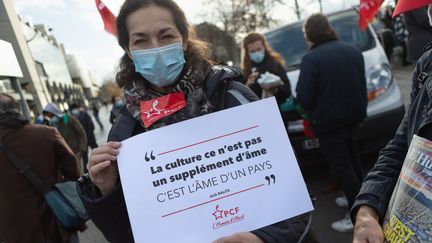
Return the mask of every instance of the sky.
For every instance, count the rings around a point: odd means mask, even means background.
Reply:
[[[95,0],[12,0],[16,11],[24,20],[29,21],[33,24],[44,24],[53,29],[52,33],[60,43],[64,44],[67,53],[81,56],[85,61],[88,66],[95,74],[100,84],[106,78],[113,77],[118,61],[124,52],[118,45],[115,37],[104,31],[102,20],[95,4]],[[175,0],[185,12],[187,17],[192,24],[198,24],[207,20],[205,14],[214,10],[206,8],[204,4],[205,0]],[[282,7],[278,7],[274,14],[275,18],[279,20],[280,25],[282,25],[296,20],[293,9],[294,0],[285,0],[286,4]],[[346,8],[359,3],[359,0],[323,0],[323,12],[330,12]],[[302,17],[306,17],[312,13],[319,11],[319,7],[318,0],[298,0],[301,8],[303,10]],[[116,15],[117,15],[124,0],[102,0],[109,9]]]

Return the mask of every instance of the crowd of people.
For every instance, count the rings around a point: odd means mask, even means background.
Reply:
[[[295,97],[284,67],[284,59],[270,47],[262,33],[249,33],[242,41],[243,55],[241,69],[214,63],[207,44],[197,39],[182,9],[172,0],[125,0],[117,19],[118,44],[125,50],[116,77],[117,84],[124,92],[123,97],[113,97],[110,121],[113,125],[108,136],[107,143],[97,144],[94,132],[95,128],[92,118],[81,104],[70,104],[68,111],[62,111],[55,103],[48,103],[33,125],[23,117],[19,103],[8,94],[0,94],[0,142],[8,151],[0,151],[0,242],[67,242],[72,243],[79,242],[77,232],[86,228],[64,230],[50,211],[42,195],[8,161],[8,152],[12,153],[30,165],[33,171],[50,185],[63,180],[77,180],[78,193],[92,221],[110,242],[134,242],[117,164],[117,158],[122,141],[133,136],[179,122],[261,99],[274,96],[279,106],[294,100],[304,111],[298,117],[282,113],[285,122],[307,114],[314,137],[319,138],[322,157],[328,162],[332,178],[338,182],[344,195],[336,201],[347,210],[344,218],[331,224],[334,230],[341,232],[354,232],[354,243],[384,242],[381,224],[414,134],[432,140],[429,114],[432,85],[430,79],[432,51],[423,49],[432,39],[432,1],[426,1],[415,9],[396,8],[397,16],[393,23],[394,29],[400,28],[400,13],[404,12],[406,31],[400,31],[397,44],[407,46],[406,62],[417,63],[412,80],[411,100],[407,113],[394,137],[382,151],[373,169],[365,177],[358,155],[356,137],[358,128],[365,118],[368,101],[364,60],[360,50],[339,40],[324,14],[312,14],[305,22],[304,34],[310,50],[302,59]],[[318,242],[307,226],[310,220],[309,214],[304,214],[248,232],[240,232],[217,239],[217,243],[310,242]],[[187,106],[172,114],[148,124],[141,115],[140,102],[167,96],[176,92],[183,92]],[[93,116],[100,129],[104,130],[97,105],[92,103]],[[398,4],[405,6],[408,0],[399,0]]]

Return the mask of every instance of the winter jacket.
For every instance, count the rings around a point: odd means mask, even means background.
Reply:
[[[0,149],[0,231],[1,239],[6,243],[30,242],[35,243],[46,243],[49,238],[53,242],[64,243],[68,242],[71,232],[63,229],[57,221],[44,199],[42,194],[22,175],[12,165],[4,153]],[[31,167],[34,173],[40,177],[47,185],[52,185],[61,179],[59,175],[71,180],[75,180],[79,177],[77,164],[73,153],[59,133],[55,128],[39,125],[27,124],[19,128],[3,125],[0,120],[0,141],[4,143],[8,150]]]
[[[87,145],[87,138],[86,133],[84,129],[80,123],[75,117],[65,114],[63,119],[61,119],[57,126],[57,128],[64,139],[75,154],[86,151]]]
[[[120,110],[125,106],[123,105],[121,105],[113,104],[112,111],[111,109],[110,116],[109,120],[111,124],[115,124],[116,121],[119,115]]]
[[[353,46],[341,42],[334,39],[327,39],[314,45],[310,51],[302,59],[299,80],[296,89],[298,101],[303,108],[310,113],[313,131],[318,135],[336,129],[356,124],[362,122],[366,116],[367,102],[366,82],[364,60],[361,52]]]
[[[97,147],[98,147],[94,133],[94,124],[90,116],[87,112],[83,111],[80,111],[79,116],[78,118],[80,123],[85,131],[87,139],[88,146],[89,146],[93,149]]]
[[[286,71],[282,65],[266,55],[262,63],[256,63],[252,62],[252,68],[256,68],[256,71],[262,74],[268,72],[276,75],[280,77],[284,84],[278,88],[278,90],[275,96],[278,104],[280,104],[286,100],[291,94],[291,87],[290,82],[287,76]],[[263,89],[262,90],[261,86],[256,82],[250,86],[250,87],[258,97],[261,97]],[[258,80],[261,75],[256,79]]]
[[[380,221],[382,222],[392,194],[401,171],[402,166],[413,136],[417,135],[432,141],[432,76],[425,81],[418,77],[425,77],[426,71],[430,74],[430,64],[426,64],[432,60],[432,51],[427,51],[419,60],[415,69],[412,80],[412,88],[410,96],[410,104],[404,117],[393,139],[381,151],[378,159],[373,168],[368,174],[364,181],[351,211],[352,220],[355,220],[355,216],[361,205],[368,205],[376,210],[380,217]]]
[[[91,218],[96,225],[110,242],[134,243],[131,227],[128,216],[122,188],[120,182],[117,187],[112,193],[103,197],[99,190],[93,185],[88,177],[84,176],[79,180],[78,187],[78,191]],[[236,106],[246,102],[258,100],[258,97],[249,89],[241,83],[234,81],[228,82],[223,96],[219,96],[218,92],[224,89],[220,86],[227,80],[233,80],[232,73],[226,73],[219,79],[215,85],[207,85],[207,93],[210,97],[224,97],[212,100],[212,104],[219,106],[220,101],[223,100],[223,109]],[[254,231],[252,232],[267,242],[273,243],[296,242],[305,229],[308,219],[305,215],[288,220],[283,221]],[[117,121],[111,129],[108,139],[110,141],[122,141],[132,136],[145,132],[143,126],[132,117],[125,107],[123,108]],[[220,70],[213,70],[209,75],[208,81],[212,77],[219,77]],[[209,94],[215,94],[214,96]]]
[[[432,41],[432,28],[430,25],[427,14],[427,7],[425,7],[405,13],[404,16],[405,23],[409,34],[407,44],[407,51],[408,51],[407,55],[408,60],[412,62],[416,62],[422,55],[425,52],[424,49],[425,46]]]

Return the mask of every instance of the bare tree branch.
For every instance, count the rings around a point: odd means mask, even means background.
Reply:
[[[284,3],[284,0],[249,0],[249,6],[245,0],[207,0],[206,3],[209,7],[216,17],[214,22],[222,24],[221,28],[227,32],[232,36],[237,37],[243,35],[248,32],[264,30],[272,27],[279,22],[273,17],[273,10],[278,6]]]

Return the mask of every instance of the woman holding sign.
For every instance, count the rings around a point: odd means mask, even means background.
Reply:
[[[89,176],[81,178],[79,185],[79,192],[91,218],[107,239],[113,242],[134,242],[119,176],[117,161],[121,141],[138,134],[219,110],[243,104],[258,99],[252,91],[236,80],[242,80],[242,74],[235,69],[221,66],[213,66],[210,61],[206,45],[195,38],[182,10],[171,0],[126,0],[121,9],[117,21],[118,43],[126,51],[120,62],[120,69],[116,76],[117,83],[124,91],[126,106],[120,111],[120,115],[110,132],[107,143],[93,150],[88,165]],[[219,242],[297,242],[304,231],[308,220],[303,216],[284,221],[250,232],[242,232],[219,240]]]

